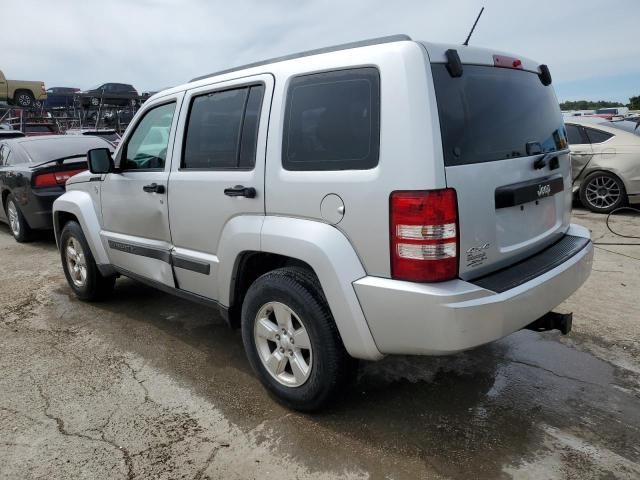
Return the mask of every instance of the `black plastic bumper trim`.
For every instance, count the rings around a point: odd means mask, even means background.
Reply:
[[[533,256],[519,262],[506,268],[469,282],[478,286],[497,293],[501,293],[523,284],[561,265],[589,245],[592,241],[587,238],[569,235],[565,235],[562,239]]]

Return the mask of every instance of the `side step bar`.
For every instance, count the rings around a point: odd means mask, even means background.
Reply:
[[[563,335],[567,335],[572,330],[572,319],[573,313],[568,313],[566,314],[554,312],[550,312],[523,328],[526,329],[541,332],[553,330],[559,330]]]

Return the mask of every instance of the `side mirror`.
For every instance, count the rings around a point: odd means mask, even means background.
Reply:
[[[106,174],[114,171],[114,163],[109,148],[96,148],[88,151],[87,156],[88,163],[90,172],[94,174]]]

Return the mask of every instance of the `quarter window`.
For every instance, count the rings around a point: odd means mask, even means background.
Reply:
[[[567,124],[565,126],[567,134],[567,139],[569,144],[572,145],[589,143],[587,139],[583,137],[583,133],[581,131],[581,127],[575,125]]]
[[[128,141],[123,152],[124,163],[123,170],[147,170],[151,169],[158,170],[164,169],[170,133],[175,107],[175,102],[167,104],[149,110],[138,124]]]
[[[283,140],[283,165],[285,169],[311,171],[369,169],[378,165],[379,149],[380,111],[380,85],[379,74],[376,68],[369,67],[307,75],[293,78],[288,89]]]
[[[600,130],[585,127],[585,130],[590,141],[590,142],[595,144],[604,142],[614,135]]]
[[[264,93],[264,85],[257,85],[234,89],[214,92],[196,97],[192,100],[184,143],[182,169],[252,169],[255,163],[256,145],[259,119]]]

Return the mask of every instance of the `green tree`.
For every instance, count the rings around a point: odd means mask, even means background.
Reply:
[[[561,110],[595,110],[600,108],[604,108],[619,107],[624,106],[621,102],[616,102],[603,100],[597,101],[579,100],[577,101],[569,101],[561,102],[560,105]]]
[[[630,97],[628,106],[630,110],[640,110],[640,95],[636,96]]]

